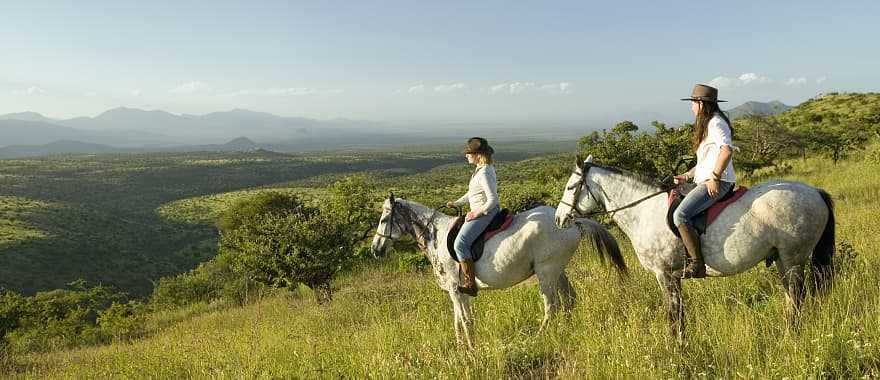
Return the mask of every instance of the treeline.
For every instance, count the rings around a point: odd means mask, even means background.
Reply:
[[[830,158],[835,163],[855,152],[863,149],[872,138],[880,138],[880,94],[843,94],[831,93],[810,100],[786,112],[771,116],[760,116],[750,115],[733,121],[734,143],[739,149],[733,154],[737,172],[747,176],[756,173],[765,173],[783,160],[816,154]],[[691,143],[693,124],[685,124],[672,129],[659,122],[652,122],[653,131],[643,131],[630,121],[623,121],[609,130],[595,131],[580,139],[579,148],[583,153],[591,154],[604,164],[620,167],[659,179],[681,171],[685,167],[675,168],[682,158],[693,158]]]

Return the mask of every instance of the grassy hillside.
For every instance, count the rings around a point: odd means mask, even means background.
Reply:
[[[792,171],[785,176],[827,189],[836,198],[839,251],[837,259],[839,274],[833,291],[826,298],[809,298],[804,306],[800,331],[791,329],[783,322],[783,292],[774,268],[760,267],[733,278],[686,281],[685,290],[690,345],[678,350],[668,336],[656,280],[640,268],[627,242],[622,240],[633,275],[622,282],[583,248],[569,270],[580,301],[570,320],[562,320],[552,330],[539,335],[541,303],[533,282],[505,291],[482,293],[475,303],[478,347],[469,353],[454,344],[450,300],[436,287],[430,274],[397,272],[390,261],[380,261],[340,279],[333,304],[318,307],[306,291],[283,293],[247,307],[219,311],[202,305],[201,312],[154,316],[152,332],[143,339],[99,347],[13,358],[6,365],[11,377],[100,378],[110,377],[141,378],[195,377],[200,378],[338,378],[465,377],[658,378],[685,377],[733,378],[880,377],[880,274],[874,269],[880,266],[880,223],[875,223],[880,210],[880,164],[858,159],[833,165],[827,160],[792,161]],[[460,169],[450,166],[419,176],[406,177],[403,183],[419,184]],[[556,163],[548,158],[510,165],[522,171]]]
[[[164,276],[185,271],[208,259],[216,253],[216,231],[209,223],[190,223],[169,218],[156,210],[162,205],[177,200],[304,179],[328,173],[374,170],[402,174],[422,171],[437,165],[459,159],[458,155],[367,153],[287,155],[258,151],[247,153],[204,153],[80,156],[63,156],[24,160],[0,160],[0,287],[28,294],[41,290],[60,288],[80,278],[117,287],[134,295],[147,295],[152,289],[152,281]]]

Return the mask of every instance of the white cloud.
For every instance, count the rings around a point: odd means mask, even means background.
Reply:
[[[745,73],[736,78],[732,78],[724,76],[719,76],[713,79],[709,83],[709,85],[718,88],[724,88],[739,87],[754,84],[765,84],[774,82],[771,78],[754,73]]]
[[[468,86],[463,83],[453,83],[455,84],[442,85],[438,85],[433,88],[434,92],[441,93],[447,93],[460,92],[466,90]]]
[[[36,95],[45,94],[48,92],[47,91],[39,87],[35,86],[31,86],[31,87],[21,90],[14,90],[12,93],[15,95]]]
[[[820,77],[816,79],[816,81],[817,84],[820,84],[827,80],[827,77],[823,76]]]
[[[142,94],[142,90],[140,89],[134,89],[130,91],[130,95],[136,97],[140,96]]]
[[[502,84],[497,84],[489,87],[487,91],[491,94],[494,94],[504,92],[508,92],[510,87],[509,83],[500,83]]]
[[[425,85],[423,84],[419,84],[411,87],[406,91],[410,94],[421,94],[425,92]]]
[[[546,84],[541,86],[541,91],[553,95],[571,94],[573,91],[573,85],[569,82],[560,82],[562,83],[550,84]]]
[[[515,82],[510,85],[510,94],[521,94],[536,86],[534,82]]]
[[[169,93],[176,94],[193,94],[203,92],[208,92],[213,89],[207,84],[203,82],[197,81],[190,81],[192,82],[183,83],[174,88],[168,91]]]
[[[287,88],[250,89],[242,90],[227,94],[227,95],[232,97],[252,95],[267,96],[298,96],[321,95],[335,95],[344,92],[342,89],[322,89],[303,87],[289,87]]]
[[[787,80],[785,84],[789,86],[803,85],[807,83],[807,78],[803,77],[799,77],[795,78],[796,77],[792,77]]]
[[[759,75],[755,73],[745,73],[739,76],[739,80],[743,85],[747,85],[751,83],[755,83],[760,84],[773,82],[770,78]]]
[[[732,87],[734,82],[734,80],[730,78],[722,76],[718,76],[710,81],[709,84],[710,86],[718,88],[723,88]]]

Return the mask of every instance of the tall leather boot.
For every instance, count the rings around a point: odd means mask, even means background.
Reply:
[[[686,250],[688,262],[682,274],[682,278],[701,278],[706,277],[706,269],[701,250],[701,243],[699,235],[695,228],[686,223],[683,223],[677,227]]]
[[[463,276],[463,286],[458,286],[458,291],[462,293],[467,294],[473,297],[476,297],[478,291],[475,278],[475,272],[474,261],[471,259],[460,260],[460,266]]]

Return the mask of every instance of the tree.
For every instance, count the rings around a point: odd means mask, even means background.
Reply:
[[[256,281],[274,287],[292,287],[303,284],[314,290],[317,302],[322,304],[331,301],[331,282],[336,273],[348,267],[353,258],[352,249],[356,241],[352,237],[347,222],[339,219],[332,212],[308,206],[294,196],[287,196],[286,208],[280,210],[276,209],[246,218],[233,229],[223,234],[221,241],[221,254],[232,256],[232,265],[236,272]]]
[[[869,139],[869,132],[850,120],[843,120],[835,115],[815,114],[810,124],[800,126],[799,133],[804,142],[812,149],[832,159],[835,164],[841,159],[846,157],[849,152],[862,146]]]
[[[753,170],[764,166],[773,165],[777,160],[788,157],[801,151],[803,144],[800,138],[797,134],[786,128],[776,118],[757,115],[749,115],[739,119],[735,122],[736,136],[736,146],[741,149],[736,155],[737,167],[749,170]]]
[[[691,126],[686,124],[679,128],[667,128],[665,124],[656,121],[651,124],[655,129],[653,134],[637,133],[638,127],[631,122],[625,121],[617,124],[611,131],[594,132],[581,138],[579,142],[579,149],[586,154],[591,154],[601,163],[633,171],[648,176],[658,178],[672,174],[680,157],[689,154]]]

